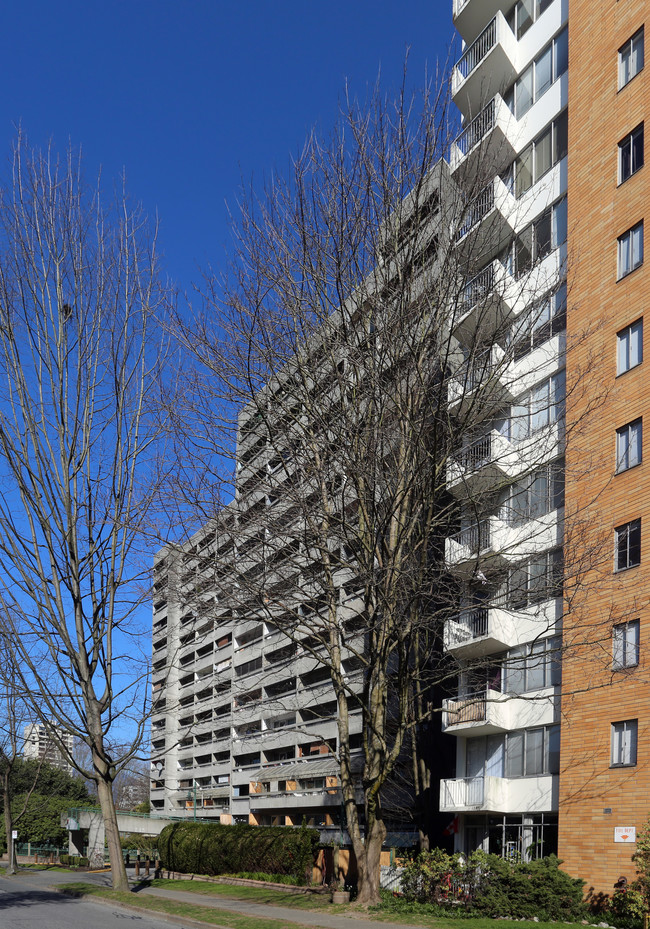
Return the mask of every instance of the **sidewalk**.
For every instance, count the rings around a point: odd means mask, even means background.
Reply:
[[[322,927],[326,929],[354,929],[362,923],[363,929],[414,929],[413,925],[391,922],[378,921],[365,918],[361,912],[351,917],[341,916],[314,911],[254,903],[252,902],[187,892],[148,887],[140,890],[138,894],[152,895],[214,909],[232,911],[253,917],[275,919],[307,926]]]

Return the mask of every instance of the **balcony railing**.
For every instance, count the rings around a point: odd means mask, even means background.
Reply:
[[[485,790],[485,777],[477,776],[475,777],[441,780],[441,790],[440,805],[441,809],[455,809],[469,807],[480,807],[484,806]]]
[[[473,609],[465,611],[457,617],[457,624],[462,629],[463,640],[480,638],[487,635],[489,612],[487,607],[477,607]]]
[[[467,471],[479,469],[491,459],[492,455],[492,438],[490,433],[477,439],[461,451],[459,458],[459,463],[463,469]]]
[[[443,712],[443,728],[456,725],[485,721],[487,713],[487,693],[485,689],[474,694],[470,694],[458,699],[445,701],[445,708]]]
[[[496,41],[496,16],[472,44],[466,50],[460,59],[457,64],[457,68],[463,79],[467,78],[469,75],[486,56],[494,46]]]
[[[495,202],[495,188],[494,183],[492,183],[482,191],[469,205],[462,224],[456,234],[456,240],[458,241],[464,237],[473,228],[493,209]]]
[[[490,521],[486,519],[472,525],[462,530],[450,538],[459,545],[469,549],[470,554],[476,554],[488,548],[490,543]]]
[[[456,139],[455,143],[463,156],[467,155],[495,126],[496,112],[495,100],[493,98],[487,105],[468,125],[460,134]]]
[[[462,297],[462,303],[465,311],[469,310],[487,296],[494,288],[494,261],[483,269],[474,277],[468,281],[463,290]]]

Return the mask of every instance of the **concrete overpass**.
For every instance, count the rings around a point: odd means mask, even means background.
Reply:
[[[104,863],[105,831],[101,808],[72,808],[61,814],[61,825],[68,830],[68,845],[70,855],[83,855],[84,846],[88,848],[88,857],[91,865],[101,867]],[[174,821],[188,821],[188,817],[166,817],[153,814],[140,814],[124,811],[117,811],[117,823],[120,834],[159,835],[164,827]],[[202,822],[214,822],[214,820],[201,819]],[[86,831],[88,835],[88,842],[84,841]]]

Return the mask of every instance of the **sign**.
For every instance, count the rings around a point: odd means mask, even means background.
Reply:
[[[615,827],[614,834],[614,839],[615,843],[626,843],[630,844],[636,842],[636,826],[631,826],[629,827]]]
[[[18,831],[16,830],[12,830],[12,840],[17,840],[18,838]]]

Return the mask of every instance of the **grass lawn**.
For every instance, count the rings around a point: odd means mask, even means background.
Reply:
[[[162,912],[238,929],[286,929],[286,920],[247,916],[223,909],[215,910],[201,906],[200,898],[216,896],[255,903],[288,907],[296,910],[296,923],[290,924],[300,929],[300,911],[324,912],[339,916],[349,916],[362,924],[366,914],[358,910],[352,905],[331,905],[329,895],[303,894],[292,891],[281,891],[270,888],[220,884],[198,881],[170,880],[154,880],[151,886],[194,894],[197,898],[196,904],[168,900],[150,895],[134,893],[122,893],[82,883],[69,884],[59,888],[62,892],[98,896],[153,912]],[[425,913],[401,911],[392,906],[370,910],[367,914],[368,919],[384,922],[393,922],[432,929],[501,929],[503,922],[484,918],[437,918]],[[517,929],[558,929],[563,925],[577,926],[572,924],[537,922],[518,922]]]
[[[120,892],[80,882],[67,884],[57,888],[59,892],[75,896],[90,896],[103,898],[118,904],[126,904],[149,913],[163,913],[184,918],[189,918],[204,922],[208,925],[216,925],[230,929],[287,929],[285,920],[253,917],[221,909],[217,910],[208,908],[199,904],[194,905],[140,894]],[[298,923],[292,924],[292,929],[310,929]]]

